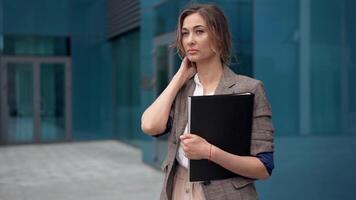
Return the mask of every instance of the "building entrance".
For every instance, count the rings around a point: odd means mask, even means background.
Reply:
[[[67,141],[71,141],[71,61],[70,57],[33,57],[5,56],[0,59],[1,69],[0,77],[1,85],[1,104],[0,109],[1,115],[1,131],[1,144],[27,143],[50,142]]]

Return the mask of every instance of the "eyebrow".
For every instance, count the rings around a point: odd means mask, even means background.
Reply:
[[[193,27],[193,29],[200,28],[207,28],[205,26],[201,25],[197,25]],[[182,27],[182,30],[188,30],[188,28],[184,27]]]

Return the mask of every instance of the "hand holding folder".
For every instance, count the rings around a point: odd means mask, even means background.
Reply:
[[[254,100],[254,94],[250,93],[242,93],[238,94],[219,95],[199,96],[192,96],[188,97],[188,131],[191,133],[196,134],[223,150],[236,155],[245,156],[250,155],[251,135]],[[190,181],[202,181],[224,179],[239,176],[217,164],[204,159],[205,160],[189,160],[189,177]]]

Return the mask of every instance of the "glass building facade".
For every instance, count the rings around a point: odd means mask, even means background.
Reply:
[[[262,80],[273,110],[273,121],[275,128],[275,169],[271,178],[266,181],[257,181],[257,187],[261,199],[355,199],[356,195],[352,191],[356,177],[356,148],[356,91],[355,87],[356,61],[356,2],[352,0],[228,0],[202,1],[174,0],[139,0],[140,24],[120,34],[107,36],[108,20],[107,16],[109,0],[66,0],[62,1],[48,0],[0,0],[0,81],[1,85],[0,112],[0,144],[31,143],[117,139],[141,149],[144,163],[159,167],[166,154],[167,137],[155,138],[144,135],[140,128],[140,118],[142,113],[163,90],[179,67],[181,61],[175,50],[170,47],[175,38],[175,27],[179,12],[190,2],[214,3],[223,9],[228,18],[233,42],[233,61],[230,67],[236,72]]]

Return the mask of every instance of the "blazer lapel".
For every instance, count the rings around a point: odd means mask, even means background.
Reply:
[[[180,106],[178,108],[178,113],[179,113],[177,121],[176,136],[176,138],[179,142],[179,136],[184,133],[183,132],[185,128],[188,121],[187,110],[187,106],[188,96],[192,96],[194,92],[195,88],[195,84],[193,78],[188,81],[186,86],[182,92],[181,98],[178,99],[179,101]]]
[[[216,95],[223,94],[230,94],[234,93],[233,87],[236,83],[236,76],[234,72],[227,66],[224,66],[223,76],[218,85],[216,89],[214,94]]]

